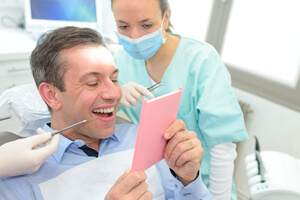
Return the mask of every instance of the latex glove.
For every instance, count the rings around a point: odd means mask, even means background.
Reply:
[[[150,200],[153,198],[153,194],[148,190],[148,185],[145,181],[147,177],[146,173],[142,171],[137,171],[130,173],[130,169],[127,169],[123,175],[119,178],[106,195],[105,200],[118,200],[129,199],[136,200],[141,199],[146,200]]]
[[[42,129],[40,127],[37,131],[38,135],[33,136],[26,138],[17,140],[3,144],[0,148],[0,159],[1,163],[0,168],[0,177],[7,176],[11,176],[20,175],[24,174],[31,173],[39,169],[43,162],[52,154],[57,150],[59,143],[59,135],[55,135],[51,141],[51,132],[46,132]],[[41,143],[44,143],[44,147],[40,146]]]
[[[145,87],[134,82],[128,82],[121,87],[122,91],[122,97],[120,101],[120,103],[126,107],[130,108],[132,106],[136,106],[138,100],[141,104],[143,101],[143,96],[145,96],[149,98],[150,99],[154,98],[154,95]]]

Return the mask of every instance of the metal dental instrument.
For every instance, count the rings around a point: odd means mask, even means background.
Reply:
[[[151,91],[150,92],[156,89],[161,86],[164,86],[164,82],[161,82],[157,83],[147,88],[147,90]]]
[[[95,118],[97,117],[94,117],[89,119],[83,120],[81,121],[69,126],[59,130],[54,131],[52,134],[52,136],[53,136],[67,130],[75,127],[86,122]]]

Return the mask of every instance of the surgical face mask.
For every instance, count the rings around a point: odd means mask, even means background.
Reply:
[[[152,57],[158,50],[163,43],[165,43],[166,39],[167,38],[163,37],[162,30],[163,22],[164,24],[165,12],[163,16],[163,21],[161,26],[160,29],[152,33],[148,34],[136,39],[132,39],[117,32],[116,33],[117,36],[119,40],[119,44],[123,46],[124,49],[128,54],[137,59],[147,59]]]

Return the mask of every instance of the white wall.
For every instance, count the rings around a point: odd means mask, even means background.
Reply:
[[[257,136],[260,143],[260,147],[262,151],[267,150],[278,151],[286,153],[300,159],[300,153],[299,149],[300,141],[300,113],[267,100],[234,87],[237,99],[250,105],[253,112],[247,115],[246,124],[249,136],[249,140],[241,142],[238,146],[238,157],[236,161],[236,167],[234,176],[238,194],[239,196],[239,200],[248,199],[248,189],[246,175],[244,165],[244,159],[246,155],[254,152],[255,145],[253,135]]]
[[[114,16],[111,9],[111,1],[109,0],[101,0],[102,12],[102,16],[103,20],[102,23],[103,29],[103,33],[102,33],[104,37],[109,38],[116,42],[117,42],[117,37],[115,34],[116,28],[115,19],[114,21]]]

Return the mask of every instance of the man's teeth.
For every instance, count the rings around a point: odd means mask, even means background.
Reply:
[[[96,109],[92,111],[95,113],[110,113],[114,111],[114,107],[110,108],[104,109]]]

